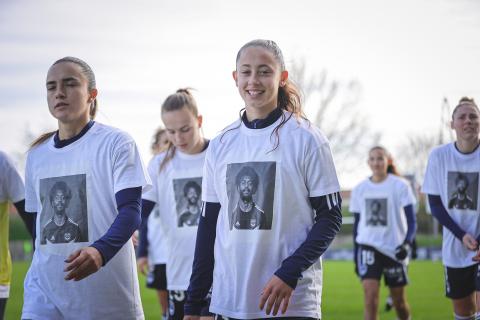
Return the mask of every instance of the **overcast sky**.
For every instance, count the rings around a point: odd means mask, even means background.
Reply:
[[[55,122],[48,112],[45,95],[45,75],[52,62],[66,55],[78,56],[88,62],[96,73],[100,107],[99,121],[124,129],[132,135],[139,145],[145,161],[149,160],[149,146],[154,129],[160,124],[160,105],[166,96],[180,87],[193,87],[200,110],[204,117],[204,134],[211,137],[237,118],[239,109],[243,106],[231,76],[237,51],[245,42],[257,38],[274,39],[283,50],[288,66],[295,60],[305,59],[310,74],[327,70],[329,78],[345,84],[354,79],[361,83],[362,93],[358,108],[364,111],[372,128],[382,133],[382,143],[395,152],[410,132],[438,132],[442,98],[447,97],[452,105],[464,94],[480,100],[480,2],[473,0],[407,0],[401,1],[351,0],[319,1],[250,0],[100,1],[36,1],[0,0],[0,149],[17,154],[26,150],[25,138],[28,131],[35,134],[55,127]],[[340,174],[342,185],[349,187],[369,172],[365,165],[350,176]],[[307,105],[307,114],[314,115],[314,108]]]

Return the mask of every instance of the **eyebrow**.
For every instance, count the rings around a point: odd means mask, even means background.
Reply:
[[[65,77],[67,78],[63,78],[62,81],[62,82],[77,81],[78,81],[78,79],[74,77]],[[53,84],[54,84],[57,82],[52,80],[51,81],[47,81],[46,85]]]
[[[260,68],[264,67],[269,68],[271,69],[272,67],[270,65],[266,64],[262,64],[256,67]],[[240,66],[242,67],[253,67],[249,64],[244,64],[242,65]]]
[[[189,126],[189,124],[187,124],[183,126],[178,129],[166,128],[168,130],[181,130],[185,128],[188,128]]]

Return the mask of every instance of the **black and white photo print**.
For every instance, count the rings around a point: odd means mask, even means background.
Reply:
[[[40,179],[40,196],[42,204],[40,235],[40,245],[80,242],[88,242],[88,218],[86,188],[86,174],[75,175]]]
[[[448,200],[449,198],[448,207],[450,209],[454,208],[456,209],[473,210],[477,210],[478,196],[478,192],[479,172],[448,172]]]
[[[377,199],[366,199],[366,226],[387,226],[388,221],[387,220],[387,198],[379,198]]]
[[[193,178],[174,179],[173,184],[176,206],[178,227],[191,226],[198,226],[199,220],[201,213],[201,193],[202,177],[195,177]]]
[[[230,223],[230,230],[237,229],[254,230],[252,229],[267,230],[271,229],[273,216],[273,208],[276,172],[276,162],[248,162],[246,163],[236,163],[228,164],[226,177],[228,201],[229,206],[228,208]]]

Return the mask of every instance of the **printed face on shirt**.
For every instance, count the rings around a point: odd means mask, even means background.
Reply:
[[[232,163],[227,165],[227,183],[228,211],[230,222],[230,230],[238,229],[245,230],[266,230],[271,229],[273,217],[273,206],[275,183],[276,162],[248,162],[246,163]]]
[[[477,206],[478,198],[478,188],[479,172],[448,172],[448,192],[449,198],[448,207],[449,209],[472,210],[476,210]]]
[[[56,190],[55,195],[53,199],[53,206],[57,212],[63,212],[67,205],[68,207],[68,202],[64,193],[62,190]]]
[[[175,200],[177,217],[177,227],[191,227],[198,226],[199,219],[201,214],[201,191],[202,177],[192,177],[190,178],[185,178],[173,179],[172,183]]]
[[[186,197],[190,205],[191,204],[195,204],[197,203],[199,198],[199,194],[197,192],[195,188],[191,187],[189,187],[187,192]]]
[[[88,82],[79,65],[69,62],[61,62],[51,67],[48,72],[46,81],[47,95],[47,100],[50,113],[59,121],[63,123],[82,122],[88,122],[90,115],[90,107],[97,93],[96,89],[88,90]]]
[[[86,174],[80,174],[78,175],[64,176],[40,179],[40,199],[42,199],[42,209],[39,217],[40,229],[40,245],[62,244],[80,242],[88,242],[89,238],[88,231],[88,214],[86,184]],[[50,249],[48,252],[53,253],[56,249],[52,252]]]
[[[375,198],[373,199],[366,199],[366,225],[374,227],[379,226],[387,226],[388,213],[387,202],[387,198]]]
[[[242,198],[249,198],[253,195],[255,188],[253,179],[249,176],[243,176],[240,180],[240,182],[238,186],[239,191]]]
[[[255,118],[261,118],[267,115],[277,107],[279,87],[288,79],[288,71],[282,71],[279,63],[270,51],[261,47],[252,46],[243,49],[237,62],[236,71],[233,72],[233,76],[240,95],[244,101],[248,116],[251,112]]]

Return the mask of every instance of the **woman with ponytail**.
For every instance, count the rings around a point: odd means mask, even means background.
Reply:
[[[240,319],[264,318],[272,316],[314,318],[321,318],[320,300],[322,289],[322,263],[320,258],[340,229],[341,217],[339,186],[329,144],[323,133],[304,118],[299,92],[288,76],[281,50],[273,40],[252,40],[238,51],[233,78],[246,107],[240,118],[212,141],[206,155],[203,180],[203,192],[204,210],[200,218],[193,266],[185,309],[186,319],[197,319],[208,292],[212,287],[210,311],[224,317]]]
[[[480,320],[480,214],[479,198],[480,150],[480,110],[473,98],[462,97],[452,112],[451,128],[455,131],[456,141],[434,148],[429,157],[422,192],[427,194],[432,214],[440,223],[443,227],[442,250],[442,259],[445,269],[445,295],[452,301],[454,320]]]
[[[41,136],[32,145],[27,158],[25,184],[25,210],[36,215],[36,250],[24,283],[24,301],[22,319],[144,319],[135,264],[135,256],[131,236],[141,222],[140,211],[142,188],[149,184],[149,179],[143,166],[134,140],[127,134],[117,129],[94,121],[97,110],[97,91],[94,74],[89,65],[82,60],[72,57],[65,57],[55,62],[49,69],[46,80],[47,100],[50,113],[58,121],[58,130]]]
[[[369,320],[378,319],[378,311],[380,280],[383,275],[386,284],[389,288],[393,303],[398,319],[405,320],[410,319],[410,311],[404,288],[408,282],[407,273],[408,255],[416,230],[416,222],[414,207],[416,201],[409,183],[399,176],[391,156],[384,147],[376,146],[370,149],[368,157],[368,164],[372,172],[371,176],[360,183],[352,190],[350,209],[354,216],[354,248],[355,270],[362,282],[364,293],[364,319]]]
[[[201,212],[201,190],[204,161],[209,141],[201,136],[202,117],[199,113],[196,102],[189,89],[179,89],[165,100],[161,108],[161,116],[165,127],[168,140],[167,147],[150,161],[148,168],[153,184],[153,188],[143,195],[142,206],[142,213],[143,221],[140,236],[139,257],[137,263],[141,269],[146,265],[148,256],[152,256],[159,243],[150,243],[149,251],[147,233],[160,233],[158,239],[164,243],[166,248],[166,282],[169,298],[168,319],[179,320],[183,319],[185,298],[193,260],[194,244]],[[146,223],[148,217],[156,204],[158,205],[159,217],[164,227],[159,230],[149,230]],[[206,305],[200,314],[206,317],[211,316]],[[208,304],[208,299],[201,301]]]

